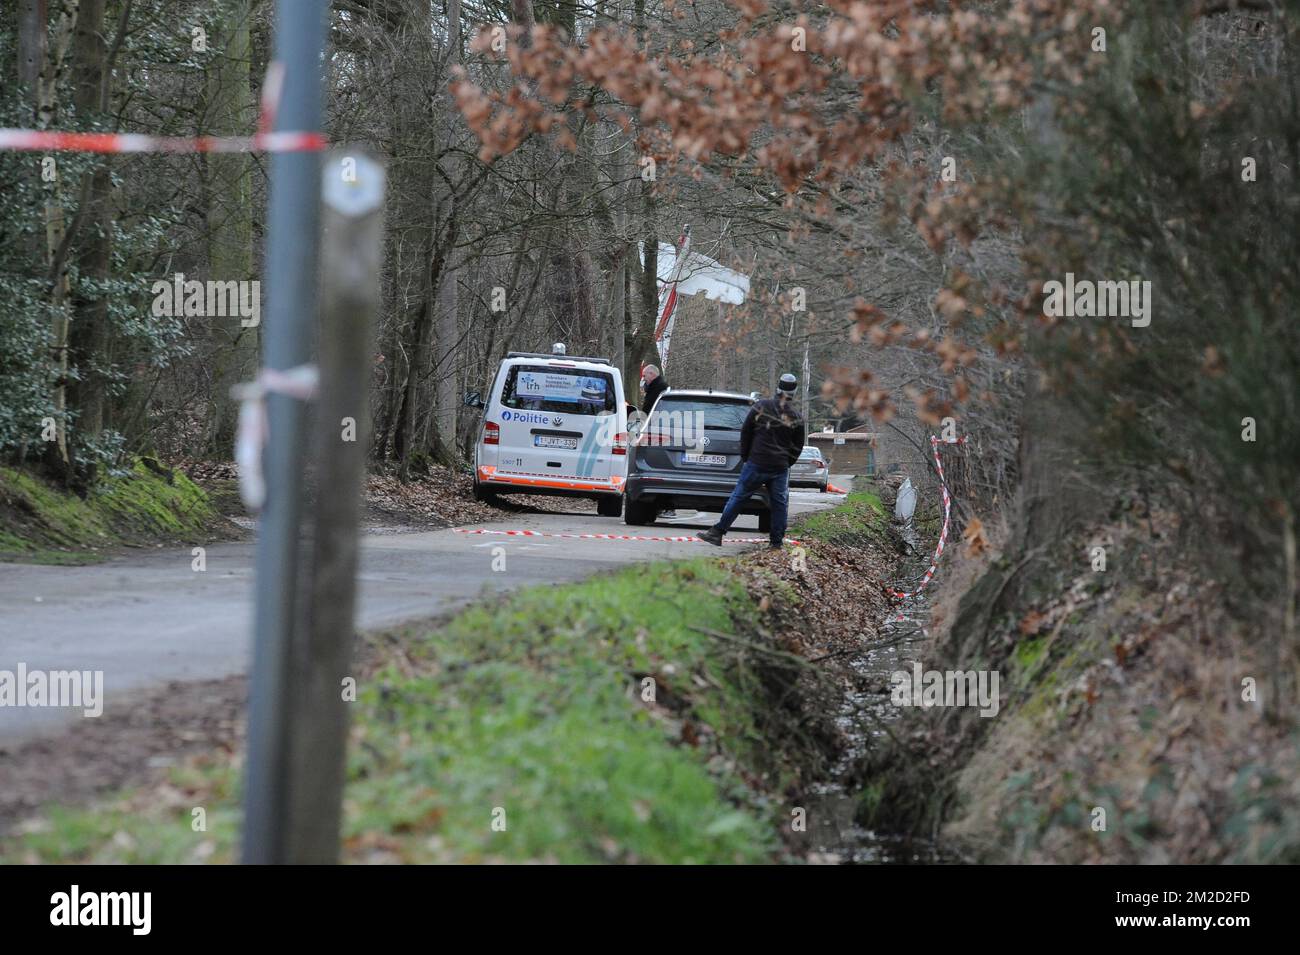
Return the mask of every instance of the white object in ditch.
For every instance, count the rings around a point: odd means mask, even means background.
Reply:
[[[895,519],[904,522],[909,522],[914,514],[916,503],[916,492],[908,477],[903,483],[898,492],[894,513]]]

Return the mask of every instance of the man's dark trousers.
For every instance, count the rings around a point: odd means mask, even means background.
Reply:
[[[738,482],[730,497],[718,522],[713,529],[724,535],[734,522],[744,505],[755,491],[766,485],[771,511],[770,543],[780,545],[783,540],[788,518],[788,468],[772,472],[759,471],[752,463],[747,461],[743,465]]]

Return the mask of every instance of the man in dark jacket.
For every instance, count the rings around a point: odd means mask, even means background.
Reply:
[[[739,479],[717,524],[696,536],[718,547],[745,502],[761,487],[766,486],[771,511],[770,542],[773,549],[782,547],[788,512],[788,470],[798,459],[804,446],[805,424],[791,400],[799,384],[792,373],[781,376],[776,397],[755,401],[744,423],[741,434],[741,457],[744,462]]]
[[[668,387],[659,368],[654,365],[646,365],[643,369],[640,383],[645,396],[642,410],[645,415],[649,416],[658,398]],[[675,510],[668,509],[660,512],[658,517],[666,519],[675,519],[677,515]]]
[[[644,390],[645,396],[642,410],[646,415],[650,414],[657,399],[667,387],[659,368],[653,365],[646,365],[642,372],[641,385]]]

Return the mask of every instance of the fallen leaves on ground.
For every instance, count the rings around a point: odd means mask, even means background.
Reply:
[[[492,504],[476,501],[473,495],[473,479],[469,473],[435,465],[403,482],[393,473],[370,473],[365,478],[363,526],[370,530],[380,526],[445,527],[505,520],[511,515],[530,511],[576,513],[595,513],[595,502],[586,499],[524,494],[504,496]],[[231,462],[184,459],[175,465],[208,491],[238,480],[238,468]],[[223,495],[218,502],[223,508],[234,509],[237,503]]]

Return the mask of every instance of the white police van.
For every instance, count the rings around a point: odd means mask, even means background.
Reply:
[[[601,516],[619,517],[627,468],[627,415],[621,375],[605,358],[569,357],[559,343],[550,354],[511,352],[500,364],[485,403],[477,393],[466,395],[466,404],[482,409],[484,415],[475,452],[474,495],[483,501],[500,494],[523,493],[586,497],[596,499]]]

